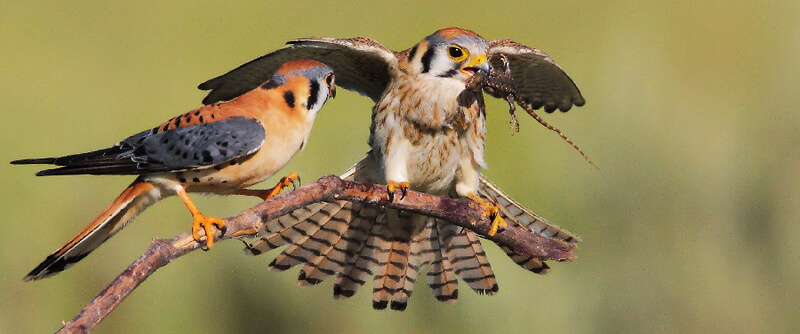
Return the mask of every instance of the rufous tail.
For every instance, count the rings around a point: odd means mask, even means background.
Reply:
[[[137,180],[128,187],[101,213],[87,226],[67,243],[50,255],[40,264],[22,279],[26,281],[37,280],[54,275],[68,268],[82,259],[108,239],[123,228],[140,213],[162,197],[160,190],[151,183]]]

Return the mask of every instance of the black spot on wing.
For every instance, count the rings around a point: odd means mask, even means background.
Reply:
[[[209,167],[251,154],[259,148],[265,137],[265,132],[261,124],[256,120],[243,117],[233,117],[214,122],[177,128],[153,134],[150,129],[132,136],[109,148],[91,152],[55,158],[49,158],[47,162],[64,167],[42,171],[38,175],[93,174],[143,174],[155,172],[176,171],[197,168]]]
[[[171,171],[199,167],[213,166],[236,158],[245,156],[252,153],[259,148],[265,137],[265,132],[262,126],[258,121],[243,117],[233,117],[214,122],[174,129],[147,137],[140,146],[144,148],[145,154],[134,154],[130,158],[146,171]],[[160,143],[164,138],[176,145],[164,145]],[[143,151],[137,147],[137,152]]]

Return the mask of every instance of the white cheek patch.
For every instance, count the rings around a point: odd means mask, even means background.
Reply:
[[[316,95],[308,98],[313,102],[308,110],[309,116],[312,120],[316,117],[318,112],[319,112],[330,97],[329,95],[329,90],[328,90],[318,83],[316,85],[312,85],[311,93]],[[316,90],[312,88],[317,87]]]

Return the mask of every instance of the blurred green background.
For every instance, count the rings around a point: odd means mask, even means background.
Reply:
[[[276,48],[291,38],[314,36],[369,36],[396,50],[407,49],[438,28],[457,26],[472,29],[489,39],[504,37],[547,51],[577,82],[588,102],[585,107],[544,117],[567,133],[602,169],[595,170],[555,134],[520,113],[521,132],[513,134],[503,100],[488,101],[487,175],[527,207],[584,237],[574,262],[552,264],[552,273],[540,277],[520,269],[495,246],[484,243],[502,288],[495,297],[474,295],[462,282],[460,299],[452,305],[436,302],[421,279],[406,312],[372,311],[370,284],[349,300],[332,300],[332,279],[309,289],[295,284],[297,269],[282,273],[265,270],[274,254],[245,258],[240,242],[224,242],[209,252],[195,252],[158,271],[96,329],[101,333],[205,332],[436,333],[536,332],[545,333],[787,333],[800,331],[800,226],[800,91],[800,1],[707,1],[589,1],[531,2],[397,1],[390,5],[373,2],[235,2],[120,2],[112,5],[54,1],[35,4],[6,1],[0,14],[0,90],[2,121],[0,125],[0,210],[4,215],[0,246],[0,333],[52,332],[75,314],[157,237],[170,237],[189,230],[189,215],[181,202],[172,197],[151,208],[119,235],[72,269],[43,281],[23,283],[20,278],[101,211],[132,179],[127,177],[34,177],[35,168],[7,165],[13,159],[75,153],[103,147],[199,105],[204,94],[195,85]],[[307,148],[288,166],[308,181],[345,170],[365,154],[371,103],[353,92],[342,92],[322,110]],[[203,212],[224,217],[257,204],[252,198],[195,196]]]

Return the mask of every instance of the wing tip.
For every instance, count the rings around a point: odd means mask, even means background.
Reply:
[[[205,105],[209,105],[214,103],[218,101],[218,99],[212,98],[213,92],[212,90],[202,101],[202,103]],[[201,89],[203,89],[202,87]]]
[[[15,165],[39,164],[53,164],[56,160],[56,158],[50,157],[48,158],[40,158],[22,159],[14,160],[10,162],[10,164]]]
[[[47,169],[40,171],[35,174],[37,176],[45,176],[68,175],[92,175],[113,174],[116,172],[120,175],[124,175],[127,173],[124,173],[125,169],[121,169],[117,166],[112,167],[110,166],[105,169],[92,168],[88,167],[74,166],[64,166],[57,168]]]
[[[56,158],[36,158],[34,159],[22,159],[11,161],[10,164],[15,165],[19,165],[42,164],[56,164]],[[35,174],[37,176],[58,175],[58,171],[63,169],[63,167],[57,168],[48,169],[40,171]]]

